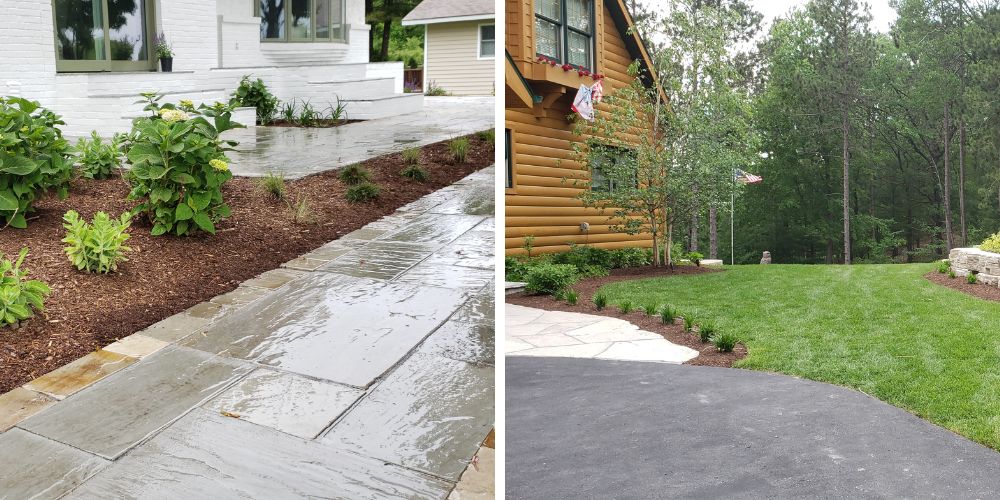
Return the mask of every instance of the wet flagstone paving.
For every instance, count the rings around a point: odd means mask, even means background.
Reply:
[[[442,498],[492,486],[492,450],[481,447],[494,425],[494,276],[492,191],[494,168],[489,168],[404,207],[396,213],[245,283],[238,289],[178,314],[0,397],[0,498]]]

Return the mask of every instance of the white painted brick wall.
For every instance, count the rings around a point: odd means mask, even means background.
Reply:
[[[358,85],[325,83],[369,78],[373,80],[362,97],[367,98],[376,89],[398,93],[402,91],[402,64],[368,64],[367,42],[369,27],[364,22],[364,4],[362,0],[347,0],[346,21],[351,27],[347,43],[262,44],[259,39],[259,18],[253,17],[253,0],[157,0],[157,30],[165,34],[174,49],[174,73],[133,72],[127,73],[56,73],[51,0],[0,0],[0,95],[18,95],[38,101],[62,115],[68,124],[62,128],[68,136],[83,136],[94,130],[105,135],[129,129],[131,118],[141,114],[141,105],[133,104],[140,92],[157,91],[167,93],[165,100],[173,102],[185,98],[199,102],[225,99],[237,85],[241,75],[250,74],[263,78],[281,100],[309,98],[318,104],[333,100],[333,96]],[[394,78],[391,84],[385,78]]]

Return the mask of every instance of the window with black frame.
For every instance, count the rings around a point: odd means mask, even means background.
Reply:
[[[622,174],[626,171],[628,163],[633,163],[636,159],[636,152],[629,149],[606,146],[597,146],[594,151],[590,154],[591,174],[590,191],[613,191],[620,187]],[[637,179],[631,182],[633,187],[637,185]]]
[[[513,169],[512,146],[512,134],[510,129],[505,129],[505,149],[506,171],[506,181],[505,188],[513,188]]]
[[[53,13],[57,72],[88,71],[138,71],[155,69],[156,56],[153,49],[154,27],[154,0],[53,0]]]
[[[261,18],[260,35],[262,41],[269,42],[326,42],[346,40],[346,27],[344,23],[345,0],[259,0],[256,4],[256,15]]]
[[[561,63],[567,63],[575,67],[593,69],[594,25],[593,0],[535,0],[535,26],[536,54]]]

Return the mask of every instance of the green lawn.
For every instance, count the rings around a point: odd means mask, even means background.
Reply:
[[[619,282],[604,287],[610,305],[629,297],[639,306],[652,302],[673,305],[683,312],[693,311],[697,318],[712,319],[720,331],[734,331],[748,347],[751,354],[737,365],[743,368],[778,372],[855,388],[996,449],[1000,449],[1000,303],[981,300],[927,281],[921,276],[937,266],[929,264],[901,265],[810,266],[800,265],[736,266],[719,273]]]

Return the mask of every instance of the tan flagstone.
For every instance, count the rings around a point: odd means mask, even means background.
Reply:
[[[447,500],[491,500],[495,498],[495,450],[484,446],[480,448],[475,460],[465,470],[455,488],[449,496]]]
[[[105,350],[98,350],[32,381],[23,386],[27,389],[43,393],[60,400],[85,388],[109,375],[118,371],[136,362],[136,358]]]
[[[0,433],[4,432],[11,428],[30,416],[55,403],[56,400],[43,394],[26,389],[22,387],[18,387],[0,396]]]
[[[105,347],[104,350],[140,359],[161,349],[169,345],[169,343],[158,339],[139,334],[133,334]]]

